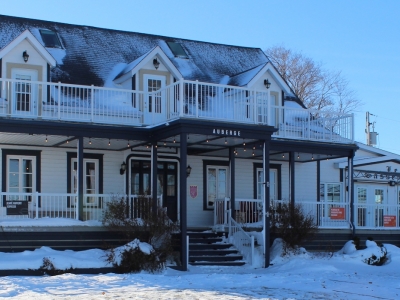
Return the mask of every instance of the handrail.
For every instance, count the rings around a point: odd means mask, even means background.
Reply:
[[[251,236],[243,230],[241,226],[231,217],[230,210],[228,210],[229,230],[228,239],[229,237],[229,242],[233,244],[241,253],[245,258],[247,262],[253,266],[254,264],[254,236]]]

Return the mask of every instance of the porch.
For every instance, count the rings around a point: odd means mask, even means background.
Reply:
[[[354,139],[354,119],[352,114],[343,114],[330,111],[315,111],[298,107],[284,106],[274,100],[268,90],[256,90],[226,85],[205,83],[197,81],[181,80],[153,92],[147,92],[132,90],[68,84],[10,79],[1,78],[0,83],[0,116],[15,119],[24,118],[26,119],[116,125],[143,126],[150,127],[169,122],[181,118],[273,126],[278,129],[272,136],[280,138],[341,143],[352,143]]]
[[[299,201],[294,203],[301,205],[303,213],[307,216],[312,216],[315,224],[320,229],[325,229],[346,230],[354,228],[356,230],[384,230],[388,231],[400,229],[400,205],[373,204],[357,203],[351,204],[347,202],[305,201]],[[235,198],[235,221],[242,227],[256,230],[264,227],[263,200],[259,199],[241,199]],[[231,212],[231,202],[229,198],[215,200],[214,215],[214,227],[227,229],[229,226],[229,219]],[[281,204],[289,204],[289,200],[270,200],[270,212],[274,212]]]

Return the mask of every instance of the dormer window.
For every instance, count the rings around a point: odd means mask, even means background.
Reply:
[[[54,48],[62,48],[62,46],[59,38],[57,34],[57,33],[54,32],[50,30],[45,29],[41,29],[40,32],[42,39],[45,45],[45,47]]]
[[[173,42],[167,42],[168,45],[175,57],[183,58],[187,59],[189,58],[186,52],[183,48],[181,44]]]

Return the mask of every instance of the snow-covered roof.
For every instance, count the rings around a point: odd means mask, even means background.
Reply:
[[[45,46],[40,33],[41,28],[55,32],[60,39],[64,49],[46,48],[57,60],[57,67],[53,68],[51,74],[51,80],[55,82],[59,81],[69,83],[103,86],[115,66],[127,65],[132,63],[156,47],[159,46],[182,76],[186,79],[214,83],[219,83],[223,77],[227,76],[231,78],[260,66],[264,65],[268,62],[268,58],[260,48],[243,47],[203,42],[177,38],[108,29],[23,18],[0,15],[0,51],[26,30],[30,31],[43,46]],[[187,54],[188,58],[176,57],[168,46],[167,42],[179,43]],[[57,55],[52,52],[62,52]],[[235,86],[241,82],[234,82]]]
[[[247,70],[230,78],[230,79],[228,83],[229,85],[244,86],[248,84],[260,71],[266,64],[265,62],[264,64],[260,65],[249,70]]]

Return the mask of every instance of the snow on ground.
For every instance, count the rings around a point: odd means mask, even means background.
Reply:
[[[370,243],[365,250],[355,250],[351,243],[346,244],[341,251],[334,253],[311,253],[301,248],[298,254],[282,257],[280,243],[275,243],[271,250],[271,265],[268,269],[247,267],[189,267],[189,272],[182,272],[170,269],[158,274],[149,274],[144,272],[137,274],[64,275],[39,277],[17,276],[0,277],[0,298],[15,299],[223,299],[389,299],[400,299],[400,249],[392,245],[385,245],[388,251],[388,262],[382,266],[370,266],[361,261],[377,250],[375,243]],[[56,251],[46,247],[33,251],[27,251],[20,253],[1,253],[0,258],[0,268],[37,268],[43,257],[49,257],[57,268],[82,267],[105,267],[103,251],[96,249],[78,252],[68,251]]]

